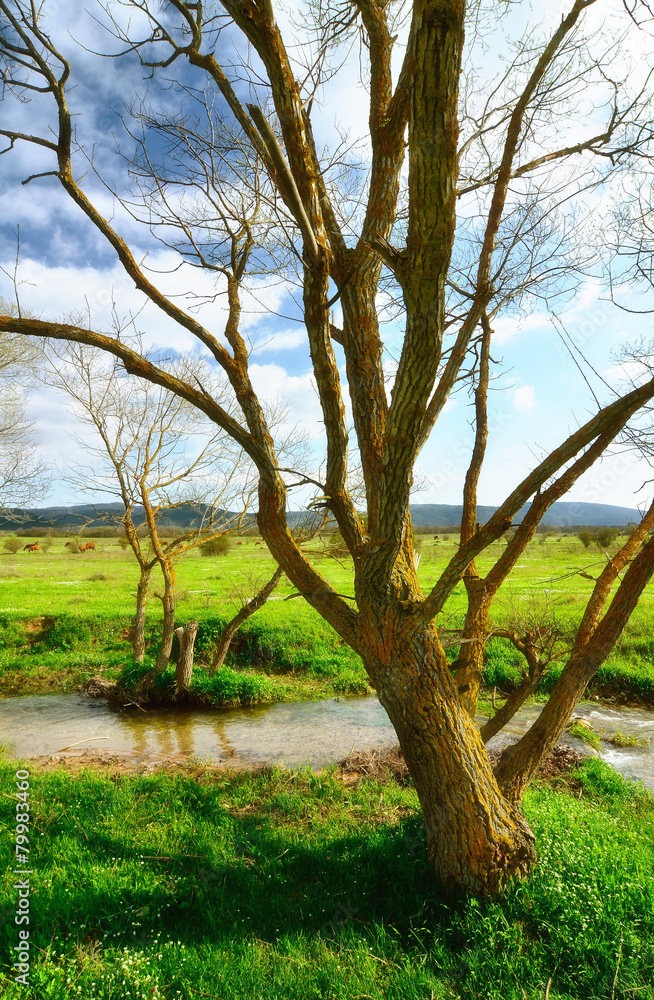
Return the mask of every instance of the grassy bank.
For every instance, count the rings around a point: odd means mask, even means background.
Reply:
[[[115,539],[96,539],[96,550],[79,554],[65,548],[65,539],[53,539],[47,552],[0,553],[0,697],[74,690],[97,672],[112,680],[131,669],[129,638],[133,612],[136,565]],[[178,621],[183,624],[192,619],[199,620],[196,685],[216,700],[287,700],[346,694],[365,694],[368,688],[361,661],[302,599],[287,600],[295,590],[284,580],[272,600],[245,625],[228,660],[230,690],[224,696],[202,669],[210,662],[212,641],[239,605],[239,597],[251,595],[272,570],[273,563],[264,544],[246,537],[226,555],[207,559],[195,551],[183,556],[178,565]],[[501,592],[495,612],[496,624],[506,624],[529,615],[554,614],[564,633],[571,630],[583,609],[593,583],[573,570],[596,574],[605,558],[597,549],[585,549],[577,538],[559,536],[535,540],[527,549],[508,586]],[[651,632],[652,588],[648,589],[617,649],[594,678],[589,692],[604,700],[615,699],[654,706],[654,639]],[[520,682],[522,658],[506,640],[492,639],[487,648],[485,679],[487,686],[506,692]],[[426,590],[455,552],[455,537],[421,537],[419,574]],[[332,559],[328,540],[314,542],[310,557],[340,593],[351,593],[352,581],[348,559]],[[151,654],[156,650],[161,614],[155,579],[148,604],[148,639]],[[444,615],[446,630],[460,626],[464,610],[463,585],[457,586]],[[561,670],[559,663],[544,680],[540,692],[546,694]],[[497,542],[484,557],[487,563],[501,552],[504,543]]]
[[[300,700],[338,695],[366,694],[370,690],[361,660],[316,617],[311,621],[286,621],[274,605],[251,620],[236,638],[226,666],[212,677],[207,669],[211,661],[212,642],[228,620],[206,611],[201,619],[196,644],[196,663],[192,685],[192,692],[221,704],[246,704],[259,701]],[[128,652],[131,618],[99,614],[89,618],[66,614],[28,619],[0,616],[0,696],[9,697],[24,695],[75,691],[93,676],[133,683],[154,665],[154,656],[148,656],[144,665],[134,664]],[[149,623],[148,636],[151,650],[156,650],[160,625],[156,620]],[[173,667],[159,679],[164,688],[172,683]]]
[[[575,774],[573,794],[537,784],[530,790],[524,807],[538,838],[539,864],[530,882],[515,885],[499,903],[442,899],[429,872],[413,787],[367,779],[349,787],[335,768],[321,776],[306,772],[119,777],[85,771],[75,779],[62,770],[31,775],[31,987],[14,985],[4,950],[2,995],[9,1000],[62,1000],[75,997],[102,1000],[189,1000],[202,996],[232,1000],[325,1000],[366,997],[370,1000],[524,1000],[542,1000],[550,980],[549,1000],[654,999],[654,806],[652,798],[597,761],[589,761]],[[14,942],[15,876],[4,876],[1,907],[9,947]],[[13,795],[16,764],[4,761],[0,770],[3,794]],[[13,842],[7,827],[2,841],[3,871],[12,870]]]

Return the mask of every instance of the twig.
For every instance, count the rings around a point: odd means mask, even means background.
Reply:
[[[286,601],[300,597],[317,593],[314,591],[302,591],[287,596],[283,599]],[[337,596],[349,600],[356,601],[356,597],[349,595],[345,595],[340,593],[336,593],[332,596]]]
[[[623,939],[624,935],[622,930],[621,932],[615,975],[613,981],[611,995],[611,1000],[615,1000],[615,992],[621,961],[622,955]]]
[[[72,818],[73,821],[77,826],[83,834],[88,842],[89,838],[87,833],[79,823],[74,815],[71,816],[65,808],[62,813],[67,816],[70,820]]]
[[[86,742],[101,740],[107,740],[110,738],[106,736],[96,737],[83,739],[67,746],[56,751],[54,751],[58,753],[72,748]]]

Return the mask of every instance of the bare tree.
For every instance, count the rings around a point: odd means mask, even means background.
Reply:
[[[142,663],[145,652],[146,603],[152,570],[158,564],[163,577],[163,631],[155,670],[164,670],[169,662],[175,630],[176,586],[175,561],[211,537],[233,530],[247,518],[253,487],[252,471],[242,452],[184,399],[148,382],[128,376],[118,361],[100,350],[78,343],[51,343],[41,377],[44,382],[61,390],[72,403],[72,411],[95,432],[76,436],[79,450],[91,460],[67,471],[64,476],[77,490],[118,496],[125,509],[119,520],[141,571],[136,594],[136,612],[132,643],[133,658]],[[161,526],[166,514],[182,506],[196,510],[196,526],[178,530],[173,538],[165,538]],[[210,384],[212,378],[196,358],[173,366]],[[146,533],[139,530],[144,516]],[[214,379],[214,395],[220,395]]]
[[[123,205],[171,245],[169,225],[176,218],[179,258],[220,274],[227,300],[227,322],[206,326],[162,292],[77,176],[74,131],[66,94],[73,70],[46,27],[47,1],[37,10],[21,0],[0,0],[5,91],[21,100],[50,95],[58,116],[50,134],[0,128],[10,147],[29,141],[53,160],[48,170],[117,255],[126,273],[143,295],[201,344],[227,377],[235,407],[229,408],[200,385],[153,362],[120,338],[74,323],[1,316],[0,330],[94,345],[119,357],[126,370],[170,391],[198,408],[243,449],[258,471],[258,526],[275,558],[301,594],[360,655],[396,731],[420,798],[431,860],[443,884],[490,894],[534,865],[533,837],[519,807],[525,788],[557,740],[589,680],[614,646],[654,570],[654,543],[645,520],[597,579],[561,676],[539,718],[494,774],[474,717],[491,604],[546,512],[608,448],[632,416],[654,396],[654,379],[609,400],[535,466],[482,527],[474,511],[488,440],[487,406],[494,318],[502,311],[570,293],[605,252],[582,222],[586,193],[648,165],[652,155],[650,76],[624,68],[635,8],[626,4],[622,40],[585,28],[597,0],[570,0],[569,10],[547,38],[534,29],[521,38],[497,79],[477,73],[498,4],[474,3],[466,26],[466,5],[458,0],[401,4],[364,0],[315,4],[303,48],[288,50],[271,0],[226,0],[209,8],[177,0],[162,5],[130,0],[102,8],[117,59],[138,57],[151,74],[177,72],[182,103],[199,92],[183,86],[187,65],[203,75],[215,110],[198,131],[189,124],[178,135],[192,153],[162,166],[136,148],[132,175],[142,182],[122,192]],[[247,246],[270,256],[278,245],[289,281],[296,280],[326,435],[326,459],[315,502],[332,514],[354,562],[354,597],[340,595],[308,560],[286,525],[289,474],[281,467],[264,409],[253,387],[239,299],[251,259]],[[458,551],[425,594],[417,579],[408,509],[415,462],[453,391],[463,386],[474,392],[476,436],[465,486],[462,534]],[[369,96],[369,131],[361,155],[365,170],[339,153],[321,153],[313,131],[321,125],[311,102],[349,49],[361,53]],[[238,187],[239,160],[227,149],[234,133],[260,167],[258,190],[241,185],[249,205],[247,225],[238,227],[215,192]],[[469,598],[458,669],[451,671],[438,632],[446,601],[462,578]],[[368,515],[365,523],[348,490],[349,435],[336,344],[342,349]],[[402,317],[405,332],[389,390],[382,289],[390,312]],[[474,560],[511,527],[513,517],[531,500],[529,512],[485,577]],[[598,97],[594,122],[582,110],[584,93]],[[228,49],[231,39],[253,58],[249,65]],[[155,113],[138,121],[148,134],[157,127]],[[393,50],[404,47],[396,75]]]

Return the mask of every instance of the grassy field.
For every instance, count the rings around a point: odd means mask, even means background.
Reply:
[[[47,552],[0,552],[0,696],[71,690],[99,671],[111,679],[130,667],[129,629],[133,612],[137,568],[130,551],[123,552],[116,539],[96,539],[96,551],[75,554],[65,547],[65,538],[54,538]],[[302,599],[287,600],[295,591],[285,579],[271,601],[245,626],[221,680],[230,690],[212,692],[216,700],[273,700],[364,693],[369,689],[361,662]],[[264,544],[247,537],[226,555],[204,559],[196,549],[182,557],[178,564],[178,622],[199,619],[196,684],[208,689],[214,684],[201,670],[209,660],[212,639],[238,607],[240,598],[250,596],[272,572],[274,564]],[[531,543],[496,603],[495,618],[498,626],[526,613],[554,613],[565,628],[572,628],[582,611],[593,584],[574,570],[596,575],[605,559],[596,546],[586,550],[576,537],[560,536],[539,536]],[[648,588],[620,645],[595,678],[591,690],[599,696],[654,705],[654,635],[651,628],[654,588]],[[488,647],[485,684],[506,691],[519,682],[521,658],[506,640],[492,640]],[[420,579],[426,590],[453,554],[458,540],[453,536],[420,536]],[[329,544],[315,541],[309,556],[340,593],[352,592],[351,562],[328,555]],[[155,651],[161,615],[157,577],[154,573],[148,612],[150,644]],[[458,585],[445,611],[443,628],[460,626],[465,606],[464,585]],[[480,561],[482,571],[501,552],[504,542],[496,542]],[[557,677],[560,665],[542,683],[543,694]],[[233,671],[250,675],[250,682],[238,682]],[[257,685],[252,677],[268,678]]]
[[[65,549],[66,538],[53,538],[48,552],[0,552],[0,613],[34,616],[79,613],[83,615],[114,614],[120,616],[133,614],[137,567],[130,551],[124,552],[115,539],[95,539],[96,550],[79,554]],[[180,613],[187,617],[204,617],[207,610],[224,609],[255,590],[273,571],[274,564],[264,543],[253,537],[240,539],[225,556],[203,558],[197,549],[185,554],[177,564]],[[606,560],[596,546],[586,550],[575,536],[557,536],[532,541],[503,592],[502,603],[507,614],[513,603],[549,595],[549,599],[568,612],[576,611],[590,592],[591,582],[579,576],[568,576],[575,568],[597,573]],[[419,536],[420,554],[419,578],[427,590],[455,552],[459,538],[451,536]],[[311,559],[338,591],[348,592],[352,579],[350,559],[336,560],[329,555],[329,545],[317,540],[308,550]],[[501,540],[490,547],[477,562],[482,573],[497,557],[505,546]],[[464,586],[458,585],[447,611],[454,615],[463,609]],[[275,596],[278,601],[295,591],[287,581],[281,584]],[[310,609],[299,600],[290,606],[294,617]],[[643,604],[651,613],[654,589],[645,594]],[[21,542],[44,544],[44,540],[27,538]],[[282,611],[283,618],[289,615],[288,604]],[[152,592],[158,588],[154,572]]]
[[[443,898],[431,878],[414,787],[388,778],[349,782],[336,766],[319,775],[306,771],[229,772],[191,764],[178,772],[130,775],[111,770],[35,770],[30,776],[31,985],[16,985],[7,955],[17,936],[13,828],[3,823],[0,841],[4,875],[0,882],[0,919],[8,945],[0,957],[0,997],[16,1000],[196,1000],[546,1000],[654,1000],[654,799],[639,786],[627,783],[596,759],[553,786],[535,782],[523,806],[537,838],[539,862],[529,881],[514,884],[498,902]],[[61,539],[45,553],[0,554],[0,693],[70,690],[94,672],[109,677],[133,671],[128,642],[136,567],[114,540],[97,539],[95,553],[70,554]],[[250,621],[228,666],[221,671],[219,700],[307,698],[368,690],[362,665],[303,601],[282,599],[294,592],[286,582],[272,601]],[[200,619],[196,685],[216,684],[203,668],[216,632],[237,607],[236,591],[251,593],[273,568],[265,547],[249,539],[228,555],[210,560],[191,553],[179,562],[179,620]],[[516,609],[549,606],[571,624],[583,608],[591,583],[571,571],[603,562],[601,553],[585,550],[576,539],[537,541],[527,550],[497,615],[515,615]],[[595,687],[599,692],[654,703],[650,593]],[[507,688],[517,676],[517,657],[506,642],[489,643],[486,683]],[[426,588],[453,551],[456,541],[427,538],[421,548],[420,574]],[[316,551],[315,560],[341,593],[351,587],[349,568]],[[0,756],[0,790],[5,803],[15,795],[16,762]],[[460,624],[464,603],[460,587],[447,608],[446,629]],[[160,615],[153,593],[148,632],[154,649]]]
[[[568,791],[534,784],[524,806],[535,833],[540,861],[530,881],[514,885],[498,903],[440,897],[429,872],[417,801],[412,787],[367,778],[348,786],[339,772],[204,773],[126,777],[87,771],[74,777],[62,770],[31,774],[31,970],[29,987],[15,984],[3,948],[0,993],[7,1000],[193,1000],[199,996],[231,1000],[525,1000],[654,1000],[654,799],[598,761],[589,761],[576,774]],[[7,826],[1,839],[5,876],[1,884],[0,910],[9,946],[17,936],[11,838]],[[16,763],[0,763],[2,795],[13,795]]]

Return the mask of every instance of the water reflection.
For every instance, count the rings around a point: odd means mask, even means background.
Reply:
[[[102,702],[79,695],[59,695],[0,700],[0,741],[6,742],[17,756],[31,757],[64,753],[75,755],[92,748],[127,755],[137,761],[163,759],[180,756],[202,758],[216,763],[235,758],[245,761],[266,761],[293,766],[306,763],[316,767],[344,758],[354,745],[361,749],[387,746],[397,741],[393,729],[376,697],[259,706],[198,712],[133,711],[114,713]],[[589,721],[596,731],[621,732],[654,739],[654,712],[637,709],[608,708],[586,703],[577,708],[576,715]],[[601,756],[628,777],[639,778],[654,791],[654,743],[648,747],[619,749],[603,742]],[[523,734],[538,716],[540,705],[523,709],[490,745]]]
[[[355,744],[360,747],[386,746],[394,741],[394,731],[375,697],[293,704],[280,704],[198,712],[110,712],[103,701],[92,700],[80,695],[59,695],[0,700],[0,740],[8,742],[18,756],[54,755],[63,751],[80,753],[85,749],[104,749],[140,759],[179,755],[201,757],[217,762],[236,755],[244,761],[262,760],[291,765],[307,763],[317,767],[344,757]]]

